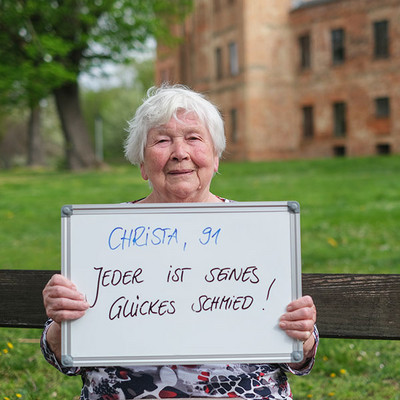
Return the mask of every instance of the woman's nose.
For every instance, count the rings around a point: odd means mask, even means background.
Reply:
[[[171,158],[179,161],[184,160],[189,158],[189,154],[188,152],[187,145],[183,142],[185,141],[178,140],[173,143],[173,146],[171,154]]]

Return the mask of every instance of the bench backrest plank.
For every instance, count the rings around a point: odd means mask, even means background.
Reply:
[[[303,294],[308,294],[312,296],[317,307],[318,314],[317,323],[321,337],[342,338],[385,339],[400,339],[400,275],[326,274],[302,274]],[[29,270],[0,270],[0,326],[5,327],[34,328],[42,328],[46,319],[42,298],[42,290],[52,275],[60,271]]]

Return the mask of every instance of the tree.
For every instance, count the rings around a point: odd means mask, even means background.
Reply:
[[[65,79],[73,77],[59,63],[50,63],[48,58],[43,55],[43,46],[39,43],[31,24],[27,23],[29,31],[22,27],[22,22],[27,20],[28,13],[20,6],[20,12],[14,12],[15,3],[12,8],[4,2],[0,2],[0,60],[0,105],[5,108],[10,109],[17,106],[26,106],[30,111],[30,116],[28,120],[28,165],[42,165],[44,161],[44,154],[41,133],[41,114],[40,101],[50,93],[53,86],[62,83]]]
[[[149,37],[161,38],[169,43],[174,40],[168,27],[179,21],[191,10],[193,0],[0,0],[0,47],[8,42],[8,55],[2,51],[1,55],[8,57],[4,68],[15,68],[14,79],[6,83],[9,93],[17,93],[20,88],[21,95],[35,104],[38,97],[51,93],[54,95],[65,139],[68,168],[75,169],[92,167],[96,165],[96,160],[89,134],[84,122],[79,99],[78,77],[80,73],[109,60],[119,64],[131,60],[133,50],[141,50]]]

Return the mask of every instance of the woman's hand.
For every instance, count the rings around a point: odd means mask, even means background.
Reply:
[[[57,274],[52,277],[43,290],[43,300],[47,316],[59,324],[64,321],[77,319],[83,316],[89,307],[89,305],[85,299],[84,295],[78,291],[75,285],[69,280],[61,275]]]
[[[303,347],[304,359],[311,358],[313,354],[313,350],[315,343],[314,335],[313,335],[317,312],[313,300],[310,296],[304,296],[292,302],[287,306],[286,313],[281,316],[279,324],[280,328],[284,330],[289,337],[303,341]]]
[[[84,295],[79,292],[74,284],[69,280],[61,275],[57,274],[52,277],[43,290],[43,300],[47,316],[55,321],[50,325],[46,336],[48,344],[60,362],[61,356],[61,322],[71,320],[77,319],[83,316],[89,307],[89,305],[85,299]]]

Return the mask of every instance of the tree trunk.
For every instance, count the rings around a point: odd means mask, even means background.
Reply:
[[[82,113],[80,103],[78,86],[77,82],[69,82],[54,90],[55,99],[57,108],[61,123],[62,129],[65,139],[65,144],[67,163],[69,169],[74,170],[92,168],[100,164],[96,159],[93,147]]]
[[[41,166],[45,165],[45,152],[43,139],[41,133],[41,110],[40,105],[37,105],[30,108],[30,115],[28,125],[28,151],[27,166]]]

